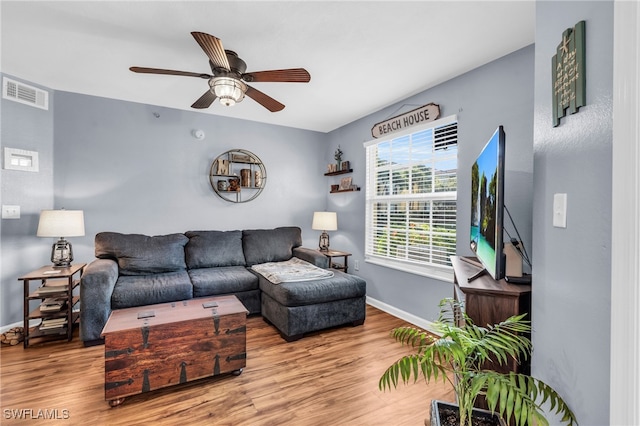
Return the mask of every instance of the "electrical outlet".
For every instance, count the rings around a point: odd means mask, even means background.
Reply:
[[[20,206],[18,205],[2,205],[2,219],[20,219]]]
[[[359,271],[359,260],[355,260],[354,263],[354,269],[355,271]]]

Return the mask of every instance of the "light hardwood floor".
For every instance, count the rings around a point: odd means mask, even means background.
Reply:
[[[13,347],[4,345],[0,351],[0,424],[33,424],[33,420],[18,420],[13,416],[17,413],[38,415],[40,410],[49,410],[58,420],[39,421],[35,424],[134,425],[140,424],[169,425],[186,424],[241,425],[424,425],[430,399],[453,401],[454,396],[449,385],[443,383],[400,385],[396,390],[383,392],[378,389],[378,379],[388,366],[407,351],[389,335],[390,329],[407,323],[368,305],[367,318],[363,326],[337,328],[311,334],[296,342],[287,343],[260,316],[247,318],[247,366],[240,376],[229,375],[206,379],[127,398],[121,406],[112,409],[104,399],[104,346],[85,348],[77,337],[70,343],[52,343],[23,349],[21,344]]]

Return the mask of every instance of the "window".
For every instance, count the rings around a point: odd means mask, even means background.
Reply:
[[[456,246],[457,154],[457,117],[451,116],[433,122],[407,133],[400,134],[391,139],[366,142],[366,234],[365,253],[366,261],[440,279],[452,279],[450,256],[455,254]]]

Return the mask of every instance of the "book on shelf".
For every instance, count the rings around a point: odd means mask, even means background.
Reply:
[[[53,318],[51,319],[43,319],[40,325],[40,330],[42,330],[60,328],[64,327],[67,323],[67,318]]]
[[[36,288],[36,293],[40,294],[61,293],[66,292],[68,287],[69,286],[63,285],[47,285],[49,286],[44,286]]]
[[[34,291],[38,294],[47,294],[65,292],[67,291],[68,287],[67,285],[61,285],[57,286],[42,286],[38,288]]]
[[[56,318],[51,318],[43,319],[42,322],[45,323],[50,324],[63,323],[67,321],[67,318],[65,317],[60,317]]]
[[[40,305],[40,312],[53,312],[60,311],[65,305],[67,301],[60,299],[48,298],[44,299]]]
[[[42,325],[38,328],[43,331],[45,330],[49,330],[62,329],[65,327],[65,324],[62,324],[58,325],[54,325],[48,326]]]
[[[42,335],[64,334],[67,332],[66,328],[62,327],[58,328],[46,328],[44,329],[40,328],[39,330]]]
[[[61,310],[62,309],[62,305],[40,305],[40,311],[43,312],[57,312]]]

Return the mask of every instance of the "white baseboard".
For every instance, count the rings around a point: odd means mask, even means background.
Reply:
[[[437,334],[434,330],[432,326],[432,322],[402,310],[370,297],[371,296],[366,296],[366,303],[389,314],[408,322],[424,330]]]
[[[0,334],[5,332],[15,327],[21,327],[23,326],[23,322],[17,322],[15,323],[0,327]]]

